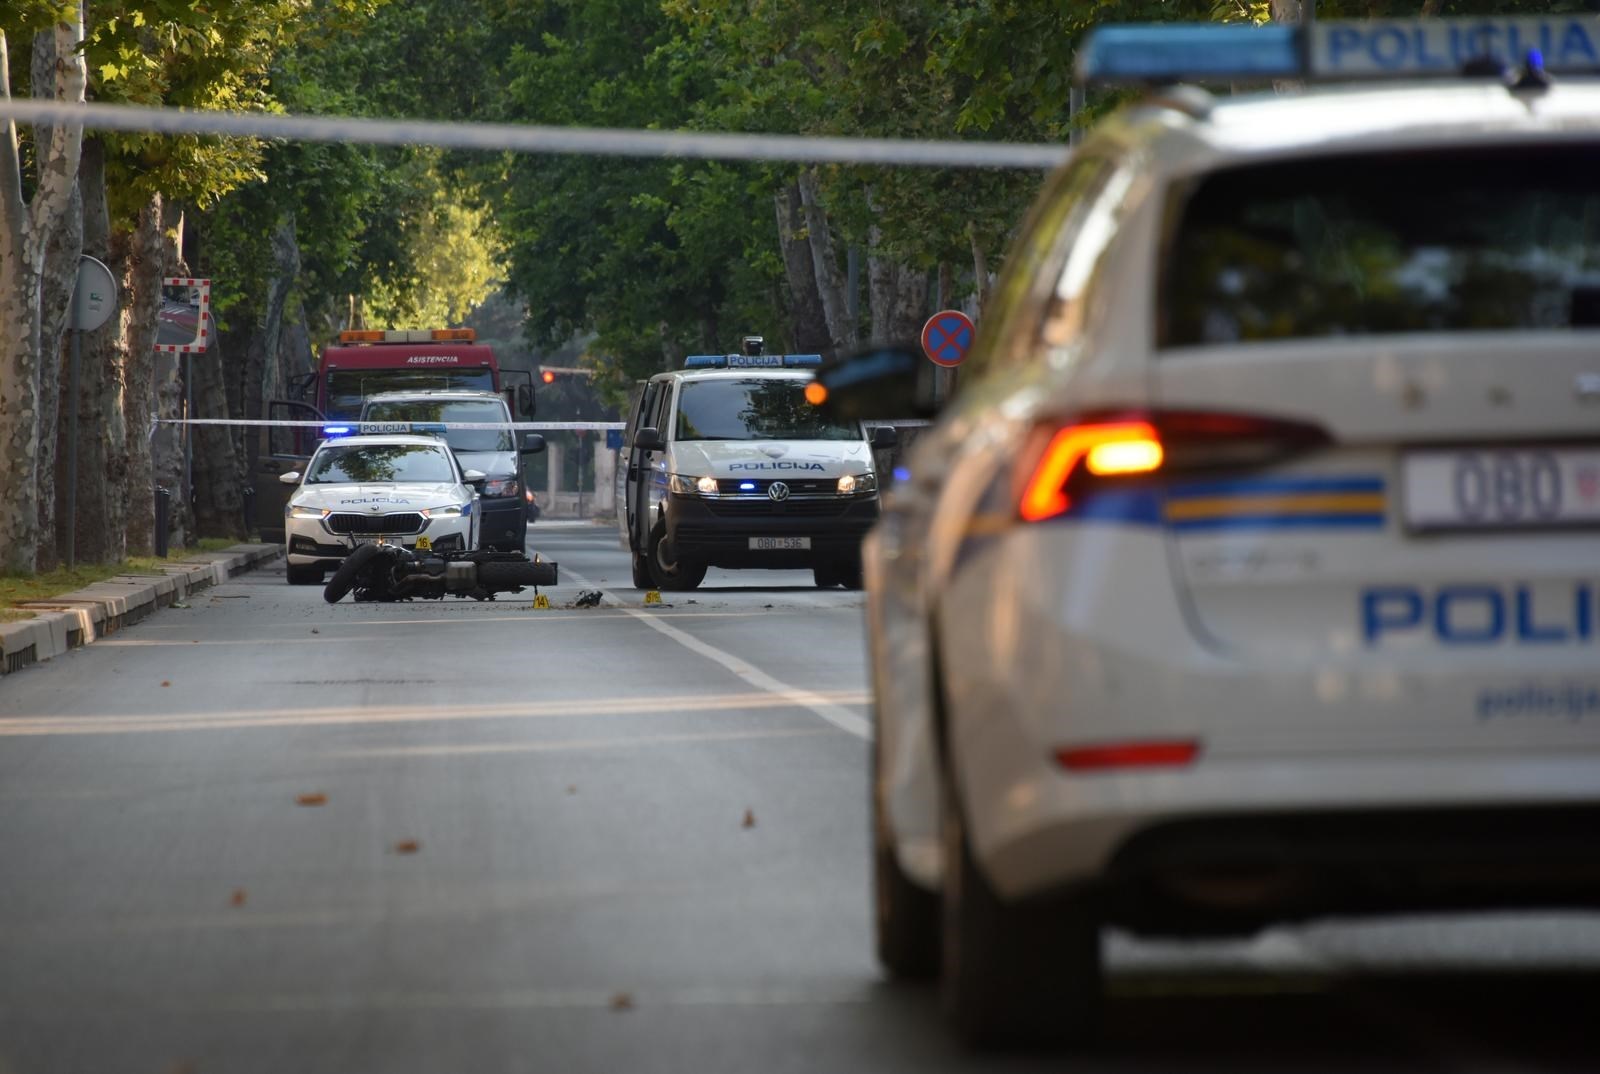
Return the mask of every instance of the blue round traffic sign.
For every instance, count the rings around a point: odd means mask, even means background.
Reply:
[[[930,317],[924,326],[921,335],[921,343],[927,357],[938,365],[949,367],[957,366],[963,361],[971,347],[975,334],[975,327],[971,319],[964,313],[958,310],[944,310]]]

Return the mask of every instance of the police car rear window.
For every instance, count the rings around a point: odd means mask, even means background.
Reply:
[[[1540,330],[1600,327],[1600,145],[1516,146],[1326,157],[1218,170],[1198,182],[1182,209],[1167,259],[1158,337],[1168,347],[1319,337],[1487,330]]]

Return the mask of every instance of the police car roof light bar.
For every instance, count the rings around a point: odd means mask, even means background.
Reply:
[[[1309,26],[1174,23],[1103,26],[1092,31],[1078,54],[1076,77],[1081,83],[1157,85],[1188,81],[1262,81],[1281,77],[1325,81],[1494,75],[1524,67],[1534,74],[1512,88],[1529,88],[1527,81],[1543,86],[1543,73],[1600,74],[1600,16],[1587,14],[1541,16],[1396,19],[1315,22]]]
[[[726,355],[692,355],[685,358],[684,366],[686,370],[781,368],[814,368],[822,365],[822,356],[818,354],[759,354],[755,355],[730,354]]]

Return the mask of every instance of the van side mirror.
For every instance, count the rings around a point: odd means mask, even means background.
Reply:
[[[844,422],[932,418],[940,408],[936,393],[937,368],[917,347],[909,345],[883,345],[867,348],[818,368],[814,382],[821,390],[808,389],[807,396],[828,418]]]
[[[524,455],[541,453],[547,449],[545,439],[540,433],[527,433],[519,453]]]
[[[870,446],[875,450],[888,450],[897,446],[899,441],[898,430],[891,426],[877,426],[871,429]]]
[[[654,427],[644,427],[636,433],[633,443],[635,449],[645,451],[664,451],[666,446],[659,430]]]

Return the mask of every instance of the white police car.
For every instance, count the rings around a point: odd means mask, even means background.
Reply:
[[[415,435],[362,435],[322,441],[302,474],[294,470],[280,476],[282,483],[298,485],[285,510],[287,576],[291,585],[320,584],[325,571],[336,567],[357,544],[380,540],[439,552],[470,551],[477,549],[477,490],[487,478],[480,470],[462,470],[449,448],[436,437]]]
[[[806,391],[819,356],[754,354],[690,356],[684,370],[657,375],[643,386],[624,432],[623,465],[618,471],[619,535],[632,558],[635,587],[688,590],[701,583],[708,567],[812,570],[817,586],[861,587],[860,541],[878,515],[878,482],[872,449],[894,444],[893,428],[875,429],[870,439],[859,421],[829,421],[807,402]]]
[[[957,396],[917,444],[865,548],[876,721],[874,801],[879,952],[893,973],[940,973],[947,1014],[974,1040],[1089,1033],[1100,993],[1102,925],[1153,933],[1248,932],[1269,923],[1337,913],[1600,903],[1600,329],[1600,84],[1556,78],[1519,56],[1507,74],[1218,97],[1193,88],[1168,91],[1106,119],[1047,185],[1012,251]],[[1594,61],[1595,20],[1590,18],[1322,25],[1307,40],[1297,28],[1144,27],[1097,32],[1086,47],[1089,77],[1258,79],[1339,73],[1333,55],[1366,74],[1404,54],[1483,72],[1511,41],[1557,43],[1561,66]],[[818,371],[835,418],[883,413],[883,399],[916,399],[922,357],[883,348]]]

